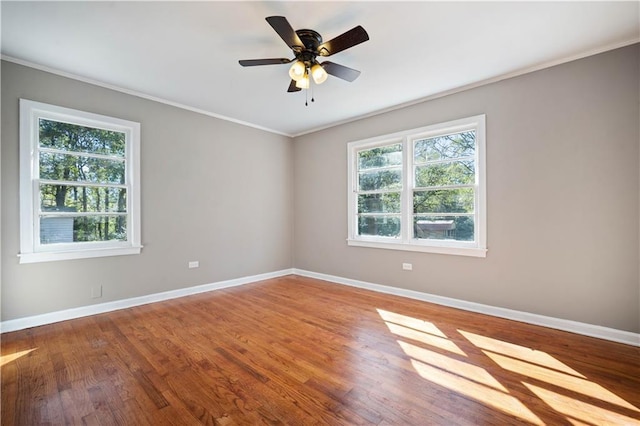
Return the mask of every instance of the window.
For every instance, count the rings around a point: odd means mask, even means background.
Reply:
[[[140,230],[139,147],[140,124],[133,122],[21,99],[20,104],[20,220],[21,242],[20,263],[25,263],[139,253],[141,248]]]
[[[355,142],[348,143],[349,174],[348,245],[357,246],[462,255],[486,257],[486,195],[485,172],[485,115],[467,118]]]

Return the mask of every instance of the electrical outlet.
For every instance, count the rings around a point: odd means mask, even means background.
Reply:
[[[408,271],[412,270],[412,264],[410,263],[403,263],[402,265],[402,269],[405,270],[410,270]]]
[[[199,261],[189,261],[188,263],[188,267],[189,269],[198,268],[199,266]]]
[[[101,298],[102,296],[102,286],[100,285],[96,285],[91,287],[91,298]]]

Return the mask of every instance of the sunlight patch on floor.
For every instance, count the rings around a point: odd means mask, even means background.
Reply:
[[[640,424],[640,409],[582,374],[548,353],[459,329],[456,331],[477,348],[482,355],[474,355],[472,363],[434,350],[439,349],[470,358],[433,323],[384,310],[377,310],[391,333],[400,338],[397,343],[410,360],[413,369],[424,379],[525,421],[537,424],[543,424],[542,420],[524,404],[530,399],[544,403],[559,414],[565,416],[568,422],[577,425],[612,424]],[[508,379],[504,384],[488,371],[495,371],[480,367],[486,363],[494,365],[506,372]],[[522,394],[523,387],[518,387],[518,394],[527,399],[519,399],[512,394],[509,382],[524,386],[533,394],[529,396]],[[604,403],[606,408],[592,404],[590,400]],[[533,380],[536,386],[527,382],[527,378]]]
[[[557,386],[564,389],[635,411],[640,413],[639,409],[620,397],[598,384],[590,381],[584,376],[547,353],[480,335],[462,330],[457,330],[466,338],[482,350],[484,354],[490,358],[503,369]]]
[[[595,424],[626,425],[639,425],[640,421],[622,414],[608,410],[544,388],[524,382],[525,386],[556,411],[565,415],[571,424],[580,425],[587,424],[591,425]]]
[[[519,400],[505,392],[499,391],[477,383],[460,376],[430,365],[426,364],[412,358],[411,364],[419,375],[423,378],[429,381],[452,390],[460,394],[465,395],[503,412],[537,425],[545,424]]]
[[[451,352],[459,355],[466,356],[466,354],[452,341],[434,325],[428,322],[378,309],[378,312],[385,322],[390,332],[398,336],[413,340],[424,344]],[[388,322],[385,318],[389,318]]]
[[[552,370],[498,354],[487,351],[482,351],[502,368],[506,370],[551,384],[560,388],[564,389],[619,406],[634,411],[640,412],[637,408],[623,399],[596,383]]]
[[[401,337],[419,342],[424,344],[451,352],[459,355],[466,356],[466,354],[453,342],[447,339],[436,337],[432,335],[417,331],[413,329],[391,323],[387,323],[387,326],[390,332]]]
[[[568,366],[545,352],[502,341],[462,330],[457,331],[477,347],[483,349],[525,361],[568,374],[585,379],[583,375]]]
[[[450,357],[445,355],[398,340],[397,342],[406,354],[415,360],[436,367],[449,373],[457,375],[467,380],[507,393],[508,391],[505,387],[483,368]]]
[[[384,310],[377,309],[378,313],[385,322],[397,324],[409,328],[443,338],[448,338],[438,327],[436,327],[433,323],[407,316]]]
[[[0,357],[0,367],[5,365],[19,358],[28,354],[33,351],[34,351],[38,348],[32,348],[34,349],[30,349],[18,352],[12,354],[2,355]]]

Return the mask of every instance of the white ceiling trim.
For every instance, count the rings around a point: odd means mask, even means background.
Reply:
[[[438,93],[380,110],[341,121],[335,122],[325,126],[319,127],[292,135],[294,138],[333,127],[386,113],[436,99],[494,83],[544,69],[581,59],[634,44],[640,43],[640,36],[622,42],[616,43],[602,47],[578,54],[524,68],[508,73]]]
[[[223,120],[269,132],[272,133],[289,137],[295,137],[289,134],[237,119],[201,109],[197,108],[133,90],[106,83],[50,67],[16,58],[2,54],[0,58],[7,61],[71,79],[108,89],[160,103]]]
[[[634,37],[625,41],[609,45],[578,54],[524,68],[518,70],[449,90],[387,108],[318,127],[298,133],[290,134],[279,131],[255,124],[176,102],[134,90],[121,87],[85,77],[50,67],[5,55],[0,55],[1,59],[24,66],[108,89],[182,109],[226,121],[280,135],[293,138],[386,113],[475,88],[494,83],[551,67],[630,45],[640,42],[640,37]]]

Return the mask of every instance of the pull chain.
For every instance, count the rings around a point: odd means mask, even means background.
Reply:
[[[308,86],[312,85],[311,84],[311,80],[309,71],[311,70],[307,67],[306,70],[306,74],[308,82]],[[308,89],[309,88],[305,89],[305,106],[308,106]]]
[[[312,69],[308,68],[306,70],[306,75],[308,79],[308,88],[303,90],[305,90],[305,106],[308,106],[308,96],[309,88],[311,91],[311,102],[315,102],[313,87],[312,79],[311,70]]]

